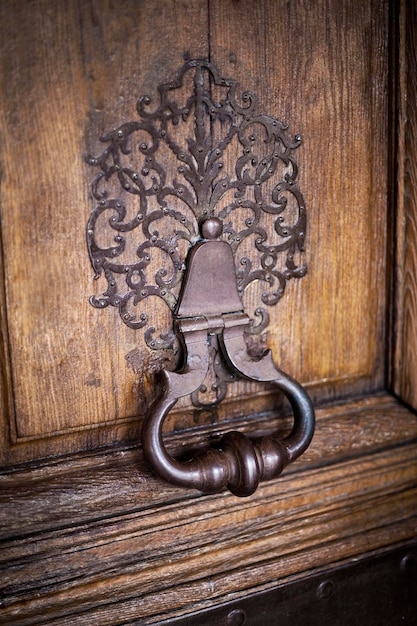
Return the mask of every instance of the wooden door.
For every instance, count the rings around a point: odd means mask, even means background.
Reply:
[[[188,614],[302,577],[308,573],[407,542],[415,536],[416,480],[416,396],[415,133],[415,8],[412,2],[342,0],[297,1],[269,0],[158,0],[154,2],[95,0],[77,2],[4,0],[1,4],[2,54],[1,331],[2,473],[2,583],[4,598],[0,624],[149,624]],[[264,484],[248,500],[225,494],[208,496],[174,487],[154,476],[143,459],[139,443],[142,419],[158,389],[154,374],[165,364],[164,358],[145,347],[143,332],[124,326],[116,310],[98,311],[88,301],[96,287],[85,243],[85,224],[94,205],[90,190],[93,174],[84,155],[100,151],[99,137],[134,117],[137,97],[157,93],[157,85],[169,81],[187,58],[210,59],[225,77],[236,78],[241,88],[257,93],[260,112],[277,116],[305,138],[298,156],[300,186],[306,201],[308,224],[305,252],[308,272],[304,279],[291,281],[272,315],[266,342],[279,366],[306,386],[317,408],[316,434],[308,452],[280,478]],[[214,436],[232,429],[267,431],[287,425],[281,403],[270,389],[236,382],[216,413],[196,412],[186,402],[170,416],[166,436],[172,451],[207,443]],[[145,312],[160,325],[170,324],[166,310],[152,303]]]

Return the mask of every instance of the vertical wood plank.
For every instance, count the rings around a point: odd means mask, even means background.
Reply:
[[[417,97],[417,7],[413,1],[401,2],[400,20],[398,35],[399,58],[400,62],[399,75],[397,83],[398,95],[397,101],[398,115],[397,204],[397,267],[394,309],[396,332],[392,378],[394,391],[408,404],[417,410],[417,109],[416,105]]]
[[[308,216],[307,256],[308,272],[306,277],[289,285],[283,299],[271,313],[273,321],[269,339],[276,361],[285,369],[304,381],[345,381],[347,390],[350,382],[362,377],[362,388],[374,389],[383,385],[384,365],[385,299],[387,131],[387,57],[388,7],[386,2],[334,1],[310,3],[260,1],[255,3],[243,0],[237,3],[214,0],[210,3],[211,51],[213,62],[221,67],[222,73],[237,78],[242,88],[253,90],[258,94],[260,112],[276,115],[288,124],[290,134],[301,133],[305,140],[296,157],[300,167],[300,187],[305,197]]]

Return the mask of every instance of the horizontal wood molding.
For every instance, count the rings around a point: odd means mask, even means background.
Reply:
[[[111,626],[140,618],[140,624],[156,623],[164,616],[178,615],[235,597],[253,588],[267,587],[306,571],[412,538],[417,530],[417,417],[387,394],[318,410],[318,429],[309,452],[278,480],[263,484],[253,497],[242,500],[230,495],[203,496],[166,485],[148,472],[139,450],[132,449],[86,454],[1,473],[0,511],[3,543],[1,552],[3,605],[0,624],[36,625],[41,614],[46,624],[84,625],[93,622]],[[169,445],[178,450],[182,442],[171,436]]]

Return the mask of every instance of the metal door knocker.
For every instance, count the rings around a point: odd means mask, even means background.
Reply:
[[[133,329],[146,328],[144,338],[149,348],[169,350],[180,339],[183,361],[176,371],[163,370],[163,388],[148,412],[141,431],[144,455],[155,472],[171,483],[213,494],[226,488],[239,497],[253,494],[260,481],[278,476],[284,467],[301,455],[311,442],[314,430],[314,409],[303,387],[275,366],[268,351],[256,359],[249,355],[246,337],[263,332],[270,320],[263,306],[246,312],[243,299],[249,286],[262,284],[261,302],[268,307],[276,304],[283,295],[287,280],[304,276],[307,270],[302,258],[306,219],[303,197],[296,182],[297,166],[291,154],[301,144],[301,137],[289,138],[285,124],[273,117],[255,113],[256,97],[252,92],[243,93],[239,104],[236,81],[222,78],[212,64],[204,60],[187,60],[175,80],[159,86],[159,103],[153,111],[150,96],[138,98],[139,120],[125,123],[100,140],[108,145],[99,157],[87,156],[87,163],[100,168],[91,188],[96,204],[87,225],[88,252],[97,278],[104,275],[108,285],[103,294],[90,300],[94,307],[116,306],[124,323]],[[174,459],[165,448],[162,432],[166,417],[179,398],[189,394],[194,406],[222,402],[228,385],[239,378],[272,383],[289,399],[294,415],[293,429],[287,437],[249,437],[237,431],[226,433],[220,443],[184,462]],[[140,306],[148,296],[157,296],[172,312],[173,327],[158,337]],[[215,371],[214,397],[209,397],[205,383],[209,368]],[[153,257],[169,260],[155,272]],[[272,229],[266,230],[264,217],[272,221]],[[107,239],[103,233],[109,226],[113,235]]]

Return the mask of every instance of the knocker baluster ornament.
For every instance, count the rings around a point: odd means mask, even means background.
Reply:
[[[90,298],[96,308],[117,307],[123,322],[133,329],[146,328],[144,337],[149,348],[170,350],[179,339],[183,355],[179,371],[163,371],[163,388],[144,421],[142,432],[143,451],[153,470],[171,483],[213,494],[227,488],[237,496],[252,495],[261,480],[273,478],[308,448],[314,432],[314,411],[308,395],[298,383],[275,367],[269,352],[257,359],[249,357],[246,340],[249,335],[262,333],[270,321],[264,305],[248,312],[243,304],[246,292],[255,284],[262,284],[261,302],[272,307],[282,298],[287,280],[304,276],[307,269],[302,257],[306,226],[305,204],[297,183],[297,166],[292,154],[301,142],[301,136],[289,137],[286,125],[274,117],[255,113],[256,96],[244,91],[239,104],[236,81],[222,78],[216,68],[206,60],[190,60],[183,65],[176,80],[159,86],[159,102],[156,109],[148,95],[139,98],[137,108],[140,120],[127,122],[101,139],[107,146],[99,157],[87,156],[87,163],[100,169],[92,184],[92,194],[97,203],[87,224],[87,244],[96,279],[103,275],[108,285],[102,296]],[[177,461],[167,452],[162,435],[164,419],[180,397],[189,395],[197,408],[222,401],[228,384],[239,379],[273,383],[289,399],[294,415],[294,427],[287,437],[250,438],[239,432],[226,433],[220,444],[186,462]],[[172,312],[173,325],[157,336],[141,306],[148,296],[157,296]],[[209,368],[215,374],[215,398],[210,397],[204,384]],[[155,272],[153,258],[166,258],[166,263]],[[102,234],[109,226],[112,236]],[[267,218],[273,225],[266,228]]]

